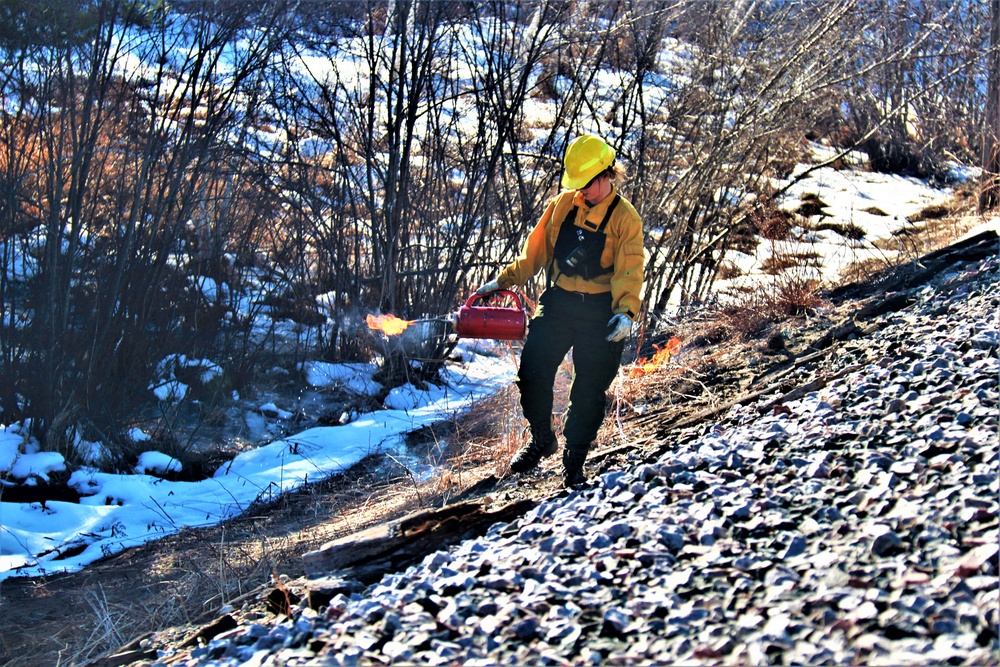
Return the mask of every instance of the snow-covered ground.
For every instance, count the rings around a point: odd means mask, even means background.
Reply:
[[[463,340],[455,347],[456,359],[441,372],[445,385],[424,391],[409,384],[393,389],[385,401],[386,409],[360,415],[344,425],[312,428],[243,453],[219,469],[212,478],[196,482],[167,481],[161,478],[168,471],[178,472],[181,462],[155,450],[141,454],[135,474],[109,474],[90,469],[75,470],[68,484],[83,496],[79,504],[60,501],[25,503],[0,502],[0,579],[77,571],[96,560],[186,528],[212,525],[242,513],[255,502],[272,500],[280,494],[343,471],[369,454],[386,451],[405,456],[404,437],[407,433],[460,412],[512,381],[515,369],[512,357],[490,341]],[[38,451],[38,443],[25,438],[19,425],[0,426],[0,471],[22,482],[42,483],[67,466],[59,453]],[[314,361],[303,370],[309,383],[317,387],[339,386],[357,393],[381,390],[372,379],[376,364],[335,364]],[[413,471],[417,477],[434,472],[429,469]]]
[[[786,180],[773,183],[776,189],[784,189],[784,193],[777,201],[778,208],[791,212],[799,208],[805,196],[813,196],[825,205],[819,214],[811,216],[806,224],[793,225],[787,238],[774,241],[762,240],[753,254],[731,251],[725,257],[741,271],[738,277],[717,282],[715,288],[720,293],[737,293],[776,279],[767,270],[779,258],[797,262],[790,270],[797,279],[817,281],[823,288],[837,285],[845,278],[844,271],[854,264],[874,260],[880,265],[889,266],[897,261],[896,253],[886,250],[886,241],[902,230],[914,227],[907,219],[925,208],[945,201],[953,195],[952,188],[935,188],[918,178],[856,170],[842,170],[826,167],[815,170],[802,180],[795,182],[796,177],[807,169],[809,165],[799,165]],[[978,178],[978,171],[956,166],[952,169],[955,182]],[[815,143],[812,147],[816,161],[831,157],[832,151]],[[853,228],[863,230],[864,238],[849,238],[837,230]],[[848,156],[860,166],[866,159],[862,156]]]

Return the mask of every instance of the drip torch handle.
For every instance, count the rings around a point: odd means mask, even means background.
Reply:
[[[496,296],[505,295],[513,298],[516,303],[518,308],[523,309],[523,304],[519,295],[514,291],[504,289],[485,294],[478,294],[474,293],[470,295],[465,303],[465,307],[470,307],[478,300]]]

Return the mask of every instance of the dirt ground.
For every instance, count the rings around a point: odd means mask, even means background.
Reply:
[[[0,640],[0,664],[14,666],[43,666],[81,664],[146,632],[176,627],[178,633],[214,618],[225,605],[240,605],[282,577],[302,577],[301,555],[336,537],[424,506],[446,503],[449,491],[412,486],[398,467],[372,457],[342,475],[309,487],[215,527],[188,530],[118,554],[76,573],[40,579],[11,579],[0,585],[0,608],[4,618]]]

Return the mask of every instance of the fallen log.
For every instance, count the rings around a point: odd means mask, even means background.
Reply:
[[[461,502],[437,509],[416,512],[393,522],[385,523],[327,543],[318,549],[303,555],[303,564],[308,577],[323,577],[331,573],[366,584],[377,582],[384,574],[399,571],[420,560],[428,554],[456,543],[484,534],[489,527],[498,522],[508,522],[519,517],[535,506],[536,501],[528,499],[512,502],[490,510],[486,499],[476,499]]]
[[[876,292],[883,294],[902,292],[924,284],[937,276],[951,264],[977,261],[996,254],[998,250],[998,236],[994,230],[988,230],[978,234],[931,252],[905,264],[888,268],[867,280],[838,287],[829,293],[828,298],[835,301],[869,294]],[[887,311],[905,307],[903,296],[899,296],[894,300],[884,300],[878,305]]]

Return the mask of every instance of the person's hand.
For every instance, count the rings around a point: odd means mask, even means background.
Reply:
[[[631,333],[632,321],[627,315],[620,313],[612,317],[608,324],[609,334],[605,339],[610,342],[618,342],[623,340]]]
[[[478,288],[475,292],[476,295],[485,295],[499,290],[500,286],[497,280],[493,279],[484,284]]]

